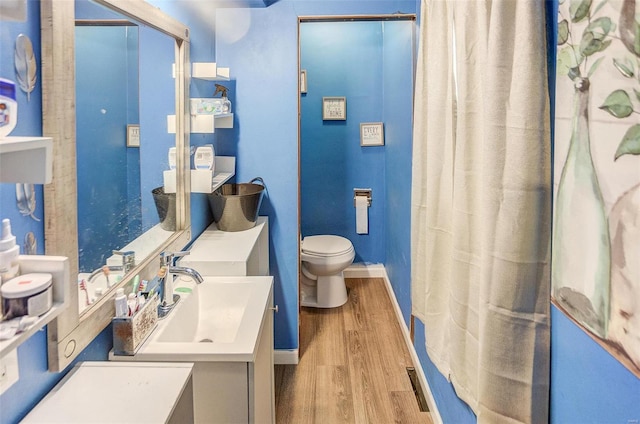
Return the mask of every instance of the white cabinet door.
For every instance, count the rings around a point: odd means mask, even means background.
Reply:
[[[195,422],[201,424],[224,423],[248,423],[248,397],[247,362],[196,362],[193,373]]]
[[[273,349],[273,311],[270,309],[266,309],[255,363],[249,363],[249,422],[252,424],[258,424],[275,423],[275,403]],[[271,291],[269,306],[273,304],[273,296]]]

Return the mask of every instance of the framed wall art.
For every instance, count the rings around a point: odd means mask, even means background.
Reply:
[[[382,122],[378,122],[374,123],[360,123],[360,146],[380,146],[384,145],[384,128]]]
[[[127,147],[140,147],[140,126],[136,124],[128,124],[127,127],[127,134],[126,141]]]
[[[575,2],[560,3],[558,14],[558,49],[556,69],[555,126],[554,153],[555,157],[552,268],[552,302],[615,358],[640,378],[640,275],[640,269],[637,265],[640,252],[640,125],[637,102],[640,98],[640,81],[636,78],[640,54],[640,34],[637,30],[636,10],[624,6],[628,1],[612,0],[601,4],[581,3],[579,10],[573,10]]]
[[[322,120],[346,120],[346,97],[322,97],[323,104],[322,109]]]

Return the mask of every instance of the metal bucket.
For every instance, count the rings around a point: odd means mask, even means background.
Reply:
[[[154,200],[160,223],[162,229],[169,231],[176,231],[176,193],[165,193],[163,187],[157,187],[152,190],[152,195]]]
[[[265,188],[264,181],[259,177],[252,179],[249,183],[229,184],[224,184],[214,192],[208,195],[208,199],[215,223],[216,223],[219,230],[233,232],[246,230],[254,227],[257,220],[258,214]],[[260,184],[254,184],[257,180]]]

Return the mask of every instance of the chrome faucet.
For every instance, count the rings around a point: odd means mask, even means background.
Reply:
[[[124,274],[125,274],[135,266],[135,251],[121,251],[113,250],[112,253],[116,255],[122,255],[122,270]]]
[[[160,281],[160,289],[162,296],[158,310],[159,319],[165,317],[175,306],[180,299],[179,295],[173,293],[173,275],[185,275],[190,277],[198,284],[203,283],[203,278],[200,273],[192,268],[175,266],[173,264],[175,258],[184,256],[189,254],[189,251],[176,252],[178,253],[164,252],[160,254],[161,271],[158,276]]]
[[[135,251],[115,251],[114,249],[113,254],[122,255],[122,265],[105,265],[97,269],[92,272],[87,280],[88,282],[92,283],[95,278],[100,275],[105,275],[109,288],[114,283],[109,280],[109,271],[122,271],[123,276],[125,274],[135,266]]]

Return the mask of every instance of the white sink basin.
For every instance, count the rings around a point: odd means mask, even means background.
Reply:
[[[209,361],[235,361],[250,362],[255,360],[261,325],[268,309],[273,277],[239,276],[237,277],[204,277],[204,282],[196,285],[188,276],[177,279],[174,284],[174,292],[180,295],[181,299],[171,312],[159,322],[157,327],[133,358],[128,359],[154,361],[186,361],[190,362]]]

